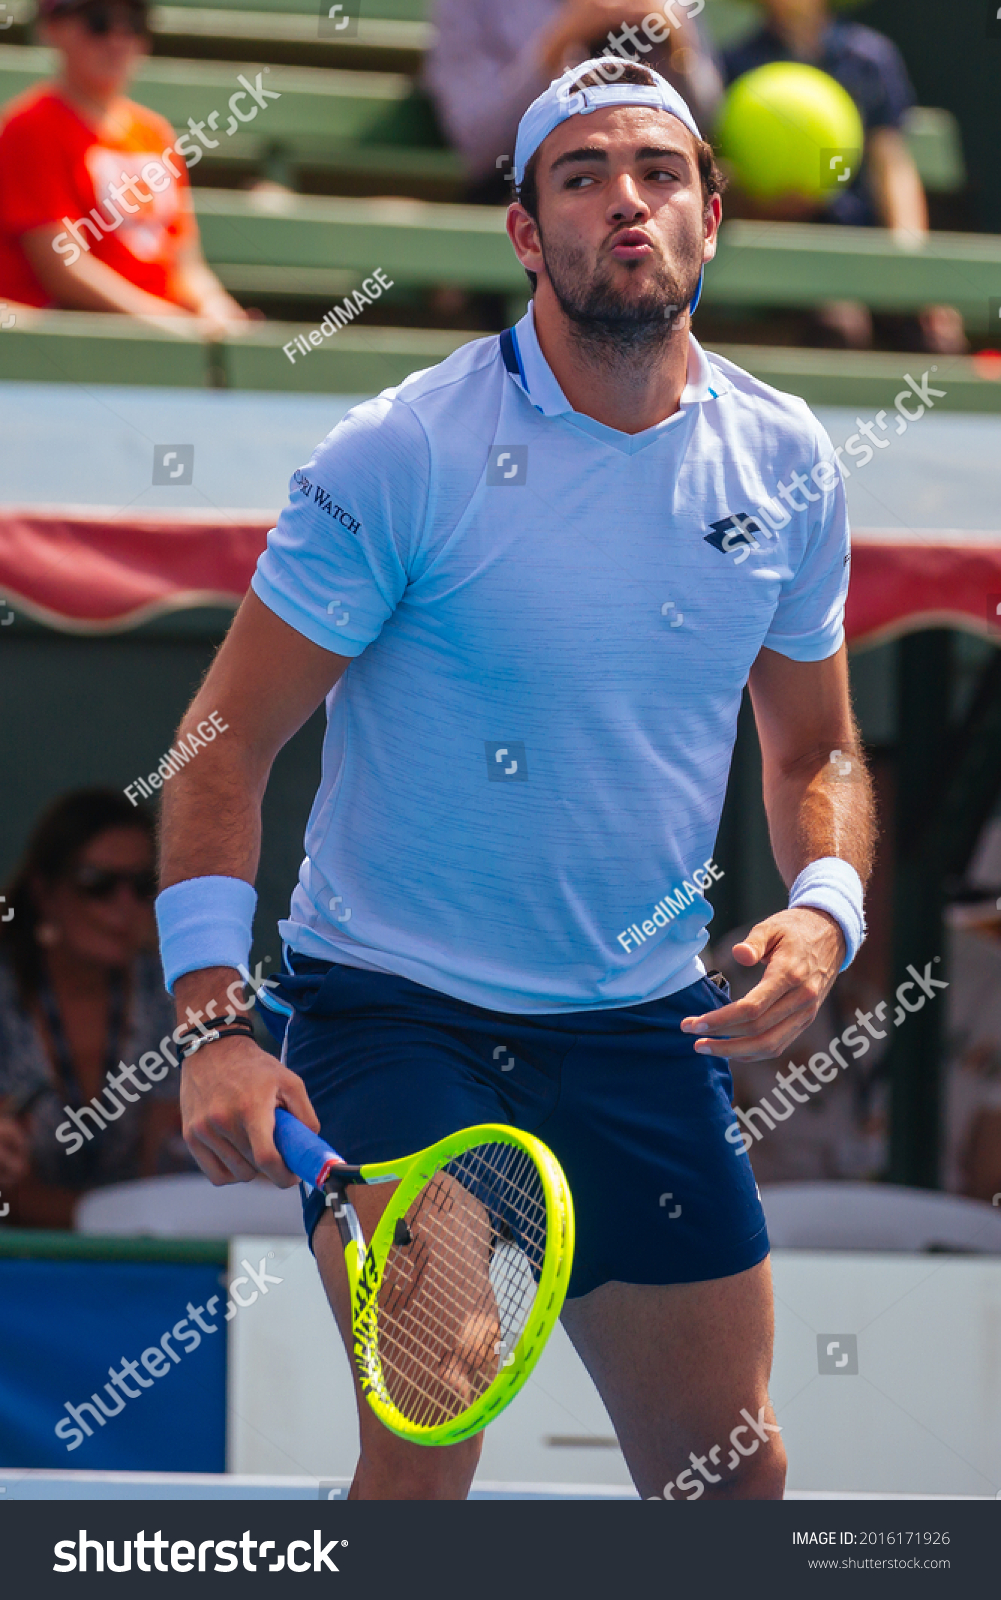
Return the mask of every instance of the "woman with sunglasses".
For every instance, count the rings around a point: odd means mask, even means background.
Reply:
[[[169,1071],[141,1095],[124,1080],[117,1091],[108,1087],[108,1073],[136,1063],[173,1030],[173,1017],[155,950],[152,909],[155,887],[153,819],[118,792],[94,789],[71,793],[56,801],[38,822],[4,897],[9,920],[0,920],[0,1211],[9,1203],[8,1225],[71,1227],[74,1206],[84,1190],[159,1172],[193,1169],[179,1136],[177,1072]],[[102,1115],[78,1119],[90,1137],[67,1140],[68,1112],[92,1105],[95,1099]]]
[[[246,327],[248,314],[229,296],[203,260],[184,159],[177,151],[184,143],[162,117],[125,97],[124,91],[149,48],[145,0],[39,0],[39,37],[60,56],[56,77],[23,93],[0,113],[0,302],[20,306],[91,310],[150,317],[200,318],[203,336],[215,339]]]

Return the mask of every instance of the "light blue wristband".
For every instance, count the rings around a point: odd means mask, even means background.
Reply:
[[[844,971],[854,959],[867,931],[864,914],[864,889],[857,871],[850,863],[836,857],[827,857],[810,862],[795,879],[789,894],[788,908],[811,907],[828,912],[841,927],[846,942],[846,956],[839,971]]]
[[[167,990],[172,994],[177,979],[186,973],[211,967],[247,968],[252,940],[252,924],[257,902],[256,890],[244,880],[225,876],[205,876],[181,881],[163,891],[156,900],[155,909],[160,941],[161,958]]]

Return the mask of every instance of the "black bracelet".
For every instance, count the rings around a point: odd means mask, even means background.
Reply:
[[[235,1018],[231,1020],[222,1019],[213,1027],[205,1031],[197,1032],[193,1030],[184,1034],[176,1041],[181,1059],[185,1060],[196,1053],[202,1046],[223,1038],[244,1036],[253,1039],[255,1036],[253,1028],[246,1018]]]

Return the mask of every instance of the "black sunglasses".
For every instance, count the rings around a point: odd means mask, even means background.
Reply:
[[[70,875],[70,881],[76,890],[87,898],[98,900],[109,899],[123,883],[129,885],[136,897],[145,902],[153,901],[157,892],[157,876],[152,870],[133,872],[112,870],[85,863],[77,867]]]
[[[145,36],[148,32],[148,17],[145,7],[128,4],[96,4],[81,8],[78,13],[88,33],[94,37],[107,37],[115,28],[132,33],[136,36]]]

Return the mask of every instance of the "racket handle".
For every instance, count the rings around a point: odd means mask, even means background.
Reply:
[[[283,1107],[276,1108],[274,1141],[277,1149],[288,1169],[301,1179],[316,1188],[321,1188],[332,1167],[344,1164],[342,1159],[327,1143]]]

